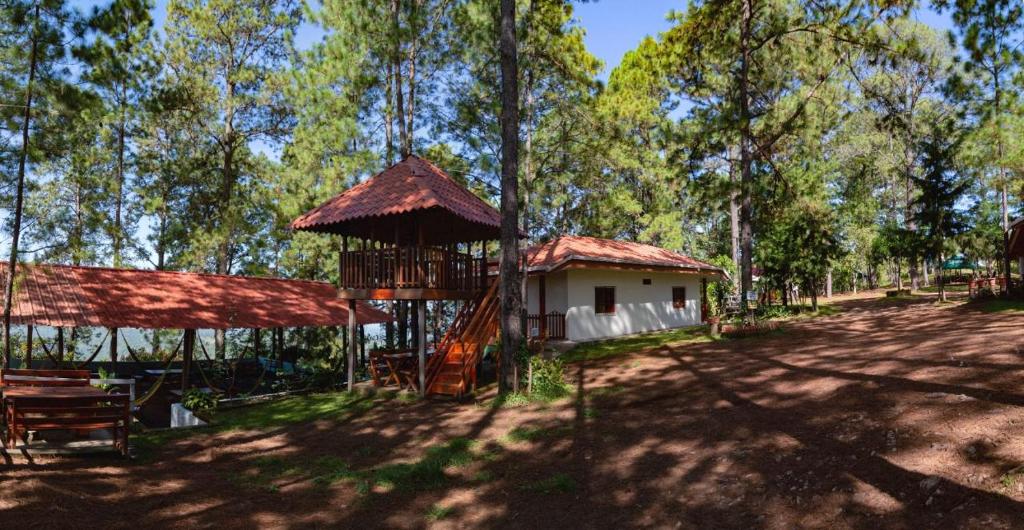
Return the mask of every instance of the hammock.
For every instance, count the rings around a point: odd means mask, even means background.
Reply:
[[[47,358],[58,368],[60,367],[60,364],[56,358],[51,354],[51,349],[47,347],[45,342],[42,337],[37,334],[38,341],[42,347],[43,350]]]
[[[231,365],[232,374],[231,379],[231,384],[226,390],[215,386],[207,376],[200,363],[196,363],[199,367],[199,371],[204,383],[216,393],[232,395],[234,389],[237,373],[237,364],[244,356],[247,347],[235,360]],[[249,394],[256,390],[261,385],[267,371],[267,366],[261,363],[262,369],[254,386],[247,391],[241,393]],[[204,344],[199,340],[203,355],[210,363],[214,362],[209,356]]]
[[[97,357],[101,350],[104,342],[110,336],[110,332],[108,328],[107,333],[97,346],[95,350],[91,356],[82,362],[77,364],[73,363],[73,366],[75,370],[81,369],[93,361]],[[111,340],[116,340],[116,335],[115,337]]]
[[[177,354],[182,344],[183,338],[169,355],[166,362],[164,364],[163,372],[154,384],[150,388],[145,395],[135,401],[136,406],[140,406],[153,397],[162,385]]]

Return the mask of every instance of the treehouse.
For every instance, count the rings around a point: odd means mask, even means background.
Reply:
[[[374,177],[348,190],[298,218],[291,225],[292,229],[340,235],[342,239],[339,260],[339,298],[358,300],[464,300],[476,298],[487,286],[486,242],[500,238],[500,215],[495,209],[455,182],[440,169],[423,159],[411,155]],[[471,251],[479,247],[477,256]]]
[[[354,305],[357,300],[391,300],[414,301],[418,306],[418,377],[410,378],[409,384],[421,392],[460,395],[475,384],[476,366],[487,343],[493,340],[498,328],[496,284],[488,278],[486,242],[500,238],[500,214],[491,206],[454,181],[438,167],[412,154],[382,172],[338,195],[293,221],[292,229],[340,236],[338,297]],[[463,300],[453,323],[427,361],[425,323],[427,300]],[[349,351],[350,362],[355,352]]]

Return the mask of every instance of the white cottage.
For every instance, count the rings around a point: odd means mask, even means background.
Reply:
[[[565,236],[527,250],[529,278],[527,289],[528,334],[533,337],[544,335],[554,339],[561,338],[581,342],[632,334],[698,325],[705,320],[706,307],[704,301],[707,280],[720,278],[724,273],[721,269],[675,252],[645,244],[577,236]]]

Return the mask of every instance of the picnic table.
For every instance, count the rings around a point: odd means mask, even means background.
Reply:
[[[394,379],[400,388],[407,388],[415,389],[418,385],[418,370],[417,353],[413,352],[404,352],[402,353],[393,353],[381,355],[384,360],[391,375],[388,376],[388,380]]]
[[[22,386],[0,386],[5,412],[5,417],[8,427],[8,443],[13,448],[21,435],[28,430],[62,430],[83,431],[109,429],[113,431],[114,444],[123,454],[127,454],[127,441],[130,422],[130,396],[126,394],[109,394],[98,388],[90,386]]]

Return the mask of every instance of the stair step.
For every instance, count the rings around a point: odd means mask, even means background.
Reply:
[[[458,383],[444,383],[436,382],[431,388],[431,393],[439,394],[452,395],[459,395],[462,386]]]

